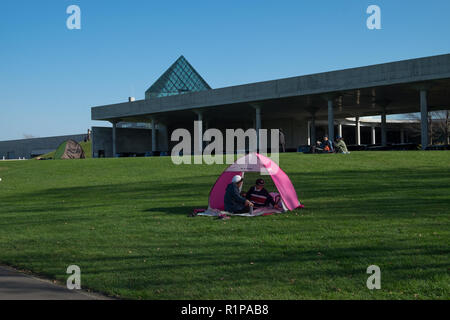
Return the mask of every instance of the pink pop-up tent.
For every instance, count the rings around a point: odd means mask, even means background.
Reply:
[[[224,210],[224,199],[225,191],[227,186],[235,175],[239,175],[243,176],[245,172],[259,172],[270,176],[279,192],[281,199],[288,210],[293,210],[301,206],[294,188],[289,178],[274,161],[269,158],[257,153],[250,153],[240,158],[226,169],[217,180],[210,193],[209,200],[209,209]]]

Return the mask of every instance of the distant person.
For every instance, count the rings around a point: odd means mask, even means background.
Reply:
[[[285,139],[285,135],[282,129],[279,129],[279,139],[280,151],[285,152],[285,143],[286,143]]]
[[[245,213],[250,211],[250,207],[253,207],[253,203],[248,200],[240,194],[240,189],[242,185],[243,181],[243,177],[237,175],[232,178],[232,182],[226,187],[226,193],[225,191],[224,201],[225,211],[232,213]]]
[[[318,140],[314,146],[311,146],[311,153],[322,153],[323,151],[322,147],[321,149],[322,142]]]
[[[348,150],[345,142],[341,136],[337,136],[336,139],[336,146],[335,148],[337,153],[349,154],[350,152]]]
[[[334,152],[333,145],[333,144],[329,139],[327,135],[325,135],[323,139],[323,141],[320,147],[323,151],[323,152],[327,152],[329,153]]]
[[[263,179],[260,178],[256,180],[255,185],[250,188],[246,194],[246,199],[250,201],[254,204],[255,207],[267,207],[271,205],[275,208],[279,208],[278,204],[276,204],[274,200],[267,190],[264,188],[265,182]]]

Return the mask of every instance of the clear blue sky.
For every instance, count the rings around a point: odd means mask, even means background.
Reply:
[[[90,126],[110,124],[90,121],[91,106],[122,102],[130,95],[142,100],[145,91],[178,56],[183,54],[213,88],[320,72],[440,54],[450,53],[450,1],[446,0],[355,0],[275,1],[253,0],[200,1],[104,0],[2,0],[0,7],[0,140],[19,139],[26,135],[43,136],[82,133]],[[366,9],[371,4],[380,5],[382,14],[382,30],[369,31],[366,26]],[[67,30],[66,25],[66,8],[73,3],[81,7],[82,30]]]

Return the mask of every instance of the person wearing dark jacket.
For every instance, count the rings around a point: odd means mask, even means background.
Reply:
[[[324,152],[334,152],[333,145],[332,141],[329,140],[327,135],[325,135],[322,143],[321,148]]]
[[[231,183],[227,186],[224,198],[225,211],[232,213],[242,213],[249,212],[249,207],[253,207],[253,203],[248,200],[240,195],[240,187],[242,186],[243,180],[241,176],[237,175],[233,177],[233,178]]]
[[[270,204],[276,208],[278,208],[278,206],[275,202],[271,195],[269,193],[264,187],[265,183],[263,179],[257,179],[255,185],[250,188],[246,194],[247,201],[248,200],[249,200],[253,203],[255,207],[268,207],[269,205]]]

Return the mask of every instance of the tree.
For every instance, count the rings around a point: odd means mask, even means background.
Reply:
[[[442,144],[450,144],[450,110],[444,110],[442,111],[431,112],[431,116],[434,133],[434,137],[436,141]]]
[[[450,110],[443,110],[439,111],[428,112],[429,144],[450,144]],[[413,136],[421,136],[421,118],[420,113],[415,113],[406,115],[406,118],[415,121],[411,123],[409,128]]]

